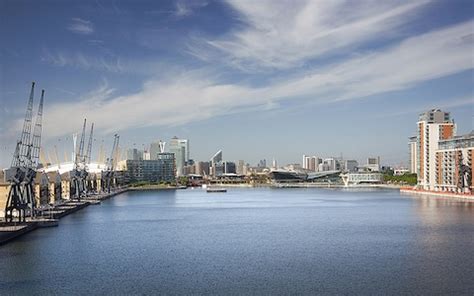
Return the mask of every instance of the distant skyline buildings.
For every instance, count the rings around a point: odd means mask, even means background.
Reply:
[[[380,157],[369,157],[365,164],[360,165],[358,161],[353,159],[345,159],[341,157],[337,158],[333,157],[323,158],[325,159],[314,156],[303,155],[302,160],[301,169],[314,172],[333,171],[339,171],[353,172],[360,171],[377,172],[381,170],[381,164]]]
[[[169,153],[174,153],[175,168],[177,176],[192,175],[204,175],[208,174],[212,176],[231,174],[246,175],[249,171],[258,172],[262,172],[266,170],[279,169],[278,163],[276,158],[272,158],[271,165],[267,164],[267,159],[261,159],[253,166],[247,163],[243,160],[224,160],[222,150],[217,151],[208,161],[199,160],[195,161],[191,159],[186,160],[186,155],[190,155],[189,144],[189,140],[179,138],[175,136],[169,140]],[[321,158],[316,156],[311,156],[303,155],[303,160],[301,165],[295,164],[288,164],[281,167],[291,167],[297,170],[297,167],[307,170],[316,172],[321,171],[335,171],[339,170],[352,172],[362,169],[366,171],[379,171],[381,166],[380,157],[372,158],[368,158],[366,164],[360,165],[357,160],[332,157]],[[149,151],[135,148],[127,149],[127,159],[134,160],[152,160],[154,153],[152,151],[160,151],[157,155],[164,152],[165,142],[161,141],[150,142],[150,145],[143,145],[143,147],[149,147]]]

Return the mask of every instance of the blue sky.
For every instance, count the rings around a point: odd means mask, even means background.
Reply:
[[[120,133],[122,147],[140,147],[158,139],[168,140],[175,135],[190,140],[192,159],[207,160],[220,148],[227,160],[243,159],[251,163],[275,157],[280,164],[300,161],[301,155],[340,156],[362,160],[369,156],[380,155],[384,163],[395,165],[407,162],[407,138],[415,132],[418,113],[430,108],[439,107],[450,112],[458,125],[458,135],[473,130],[474,98],[474,26],[472,1],[236,1],[232,0],[206,1],[0,1],[0,95],[1,101],[0,166],[8,166],[20,128],[31,81],[37,81],[37,95],[43,87],[46,91],[44,116],[43,147],[50,156],[57,145],[61,159],[71,151],[71,133],[79,131],[84,116],[95,123],[96,131],[94,153],[103,145],[109,150],[115,132]]]

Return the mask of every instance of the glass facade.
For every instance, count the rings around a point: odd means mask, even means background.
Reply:
[[[174,153],[158,153],[158,160],[127,160],[126,164],[127,166],[127,180],[130,182],[139,182],[143,181],[150,182],[171,182],[175,181],[175,160]]]

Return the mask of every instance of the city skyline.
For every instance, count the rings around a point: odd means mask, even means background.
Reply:
[[[348,7],[343,3],[303,2],[287,7],[286,3],[261,2],[257,5],[231,1],[167,1],[141,7],[127,2],[54,4],[17,1],[3,2],[1,15],[5,25],[0,28],[0,33],[7,46],[0,50],[1,76],[0,95],[2,99],[0,143],[0,167],[7,167],[10,163],[27,99],[29,85],[33,79],[40,88],[46,89],[44,119],[44,145],[50,152],[59,141],[79,131],[84,117],[95,124],[95,152],[103,140],[106,149],[110,147],[115,133],[121,133],[121,147],[139,146],[161,139],[168,141],[175,135],[192,142],[191,159],[206,160],[216,151],[222,149],[230,161],[242,159],[250,163],[275,157],[279,163],[299,163],[302,154],[332,156],[343,155],[358,161],[370,156],[380,156],[384,164],[408,163],[407,138],[415,134],[413,123],[421,112],[437,107],[450,112],[458,127],[458,134],[467,134],[473,127],[474,106],[472,85],[473,5],[470,1],[444,2],[421,1],[405,4],[386,2],[369,4],[362,1],[352,5],[350,17],[343,14]],[[35,13],[46,6],[40,17]],[[277,42],[271,36],[279,36]]]

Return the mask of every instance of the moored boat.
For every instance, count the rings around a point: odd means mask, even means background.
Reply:
[[[223,188],[210,188],[208,187],[206,191],[208,192],[206,193],[217,193],[221,192],[222,193],[227,192],[227,189]]]

